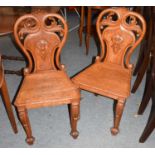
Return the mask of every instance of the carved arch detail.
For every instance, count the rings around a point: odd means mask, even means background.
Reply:
[[[131,11],[126,8],[122,7],[118,7],[118,8],[107,9],[101,12],[97,20],[97,24],[96,25],[97,31],[101,45],[101,53],[99,57],[101,62],[102,61],[108,62],[120,65],[123,67],[132,69],[134,67],[133,66],[130,62],[130,57],[134,50],[142,40],[145,34],[146,30],[146,24],[144,18],[139,14],[135,12]]]
[[[32,14],[28,14],[21,17],[17,20],[14,26],[14,33],[15,39],[17,43],[28,60],[28,67],[25,69],[27,73],[36,72],[44,70],[52,70],[63,69],[63,65],[61,65],[60,60],[60,55],[62,47],[63,47],[66,40],[68,30],[67,25],[65,21],[60,15],[52,13],[39,12],[35,12]]]

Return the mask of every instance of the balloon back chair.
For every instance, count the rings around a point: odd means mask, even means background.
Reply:
[[[66,73],[64,67],[60,62],[60,54],[66,40],[68,30],[67,25],[64,19],[60,15],[52,13],[44,13],[43,11],[39,11],[31,14],[24,15],[17,20],[14,26],[14,34],[15,40],[25,55],[28,61],[28,66],[24,70],[24,77],[20,88],[15,101],[20,120],[22,124],[27,136],[26,141],[29,144],[33,144],[34,140],[32,133],[27,111],[28,109],[44,107],[51,106],[55,106],[65,104],[70,104],[71,128],[71,134],[73,138],[77,138],[78,134],[77,127],[77,121],[79,117],[79,110],[80,92],[76,85],[74,85]]]
[[[115,107],[114,118],[114,125],[111,129],[111,134],[116,135],[119,131],[119,125],[123,111],[126,99],[130,96],[130,87],[131,79],[133,68],[133,64],[130,63],[130,57],[134,50],[142,40],[144,36],[146,29],[146,24],[144,19],[142,16],[135,12],[130,11],[123,7],[118,7],[120,8],[107,9],[101,12],[98,17],[96,25],[98,35],[100,42],[101,47],[101,51],[100,55],[96,57],[95,63],[91,65],[77,75],[73,77],[73,82],[75,83],[82,89],[114,99],[118,103],[113,107]]]

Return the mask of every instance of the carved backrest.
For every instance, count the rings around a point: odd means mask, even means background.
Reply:
[[[130,62],[130,58],[135,48],[136,48],[143,38],[146,30],[146,24],[144,18],[136,12],[130,11],[126,8],[122,7],[118,7],[118,8],[107,9],[101,12],[97,20],[96,26],[97,30],[97,31],[101,45],[101,53],[100,57],[98,57],[101,61],[116,64],[121,66],[124,68],[128,68],[132,69],[134,67],[133,66]]]
[[[26,73],[39,72],[39,71],[48,70],[55,70],[62,69],[63,65],[60,64],[60,53],[63,46],[66,40],[68,30],[67,25],[65,21],[60,15],[51,13],[39,12],[35,12],[32,14],[28,14],[21,17],[17,20],[14,26],[14,36],[17,43],[27,58],[28,60],[28,67],[25,69]]]

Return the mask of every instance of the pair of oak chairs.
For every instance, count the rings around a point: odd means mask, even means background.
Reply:
[[[73,138],[77,138],[79,134],[77,130],[77,121],[79,120],[80,106],[80,89],[82,89],[97,94],[109,97],[117,101],[115,108],[114,126],[111,129],[111,134],[116,135],[119,131],[119,126],[125,103],[130,94],[130,84],[133,70],[133,66],[130,62],[130,57],[134,50],[143,39],[146,29],[146,24],[144,18],[138,13],[130,11],[123,7],[103,10],[98,17],[96,25],[97,33],[100,41],[101,49],[100,55],[96,57],[95,63],[91,65],[75,76],[71,80],[65,72],[65,66],[60,63],[60,55],[62,48],[66,42],[68,29],[65,20],[60,15],[51,13],[39,12],[35,12],[32,14],[24,15],[17,20],[14,26],[14,36],[16,42],[28,60],[28,65],[23,71],[24,77],[16,98],[15,103],[21,123],[26,133],[26,142],[29,144],[33,144],[34,140],[28,116],[28,109],[69,104],[70,110],[71,134]]]

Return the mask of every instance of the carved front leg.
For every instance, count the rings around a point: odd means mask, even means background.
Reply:
[[[75,139],[78,137],[79,133],[77,130],[77,121],[78,121],[80,116],[79,115],[80,111],[79,113],[80,109],[79,111],[80,107],[79,109],[79,102],[75,102],[71,104],[71,136]]]
[[[125,99],[120,99],[122,100],[119,99],[116,106],[115,112],[114,123],[114,127],[111,128],[111,133],[114,135],[118,134],[119,130],[119,126],[123,111],[125,104]]]
[[[35,139],[32,135],[31,127],[30,124],[27,112],[27,110],[23,108],[18,108],[17,106],[18,109],[19,117],[22,125],[25,131],[27,136],[26,141],[29,145],[32,145]]]

